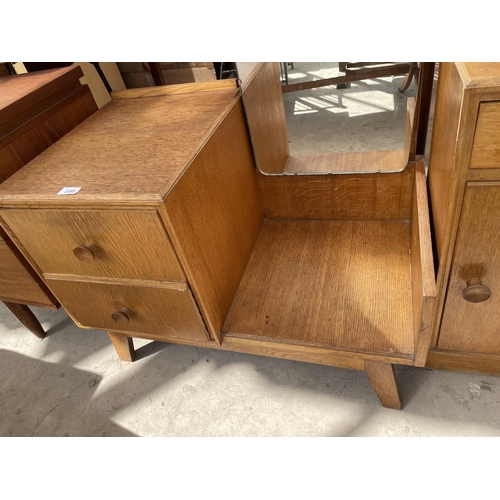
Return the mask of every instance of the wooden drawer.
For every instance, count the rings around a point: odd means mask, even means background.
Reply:
[[[38,280],[28,271],[29,267],[24,258],[16,250],[10,242],[1,240],[0,243],[0,300],[28,303],[34,305],[53,306],[53,303],[38,283]]]
[[[487,102],[480,104],[479,113],[473,147],[470,168],[488,168],[493,169],[500,168],[500,102]]]
[[[173,248],[156,211],[75,211],[53,210],[4,210],[2,217],[43,272],[45,277],[49,274],[62,274],[82,276],[95,276],[185,282],[186,279]],[[83,246],[91,242],[94,246],[91,252],[82,252],[88,261],[84,262],[75,256],[74,249]]]
[[[117,332],[146,334],[158,340],[181,339],[204,341],[209,339],[205,327],[191,293],[185,284],[179,284],[177,289],[151,286],[137,286],[121,285],[93,282],[78,282],[50,279],[48,284],[66,310],[80,326]],[[118,315],[118,320],[113,319],[113,314],[118,312],[123,308],[129,309]],[[128,316],[128,325],[119,321],[125,321]]]
[[[466,190],[454,253],[438,343],[438,348],[448,350],[489,354],[500,354],[500,183],[496,182],[485,183],[468,183]],[[491,292],[491,296],[482,302],[475,303],[467,301],[462,294],[468,285],[468,281],[475,278],[479,279]],[[488,291],[484,289],[475,289],[479,291]],[[469,288],[469,293],[474,289]]]

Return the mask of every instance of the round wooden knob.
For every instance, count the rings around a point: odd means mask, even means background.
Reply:
[[[77,246],[73,251],[74,255],[81,261],[87,263],[93,263],[95,260],[95,254],[97,250],[96,245],[91,242],[87,242],[82,246]]]
[[[478,303],[483,302],[489,299],[491,295],[491,290],[481,283],[483,282],[478,278],[471,278],[467,283],[467,287],[463,290],[462,295],[465,300],[472,303]]]
[[[130,318],[129,316],[131,312],[130,309],[129,309],[125,307],[121,307],[118,311],[113,312],[111,316],[114,321],[123,325],[128,325],[130,322]]]

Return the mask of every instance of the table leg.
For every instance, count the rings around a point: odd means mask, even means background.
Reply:
[[[5,306],[9,309],[12,314],[33,334],[37,337],[41,339],[45,338],[45,333],[40,323],[36,317],[29,308],[28,306],[21,304],[13,303],[4,301]]]

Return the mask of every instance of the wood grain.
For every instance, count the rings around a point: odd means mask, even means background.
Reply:
[[[98,109],[87,85],[81,87],[66,96],[34,117],[0,138],[0,181],[4,181],[58,140],[82,122]]]
[[[284,174],[293,173],[362,173],[391,172],[403,170],[407,163],[407,158],[404,150],[388,150],[386,151],[348,152],[341,153],[289,156],[283,171]]]
[[[500,354],[500,336],[498,332],[500,320],[500,246],[497,241],[500,230],[500,183],[468,183],[466,191],[451,270],[450,277],[438,343],[439,349],[490,354]],[[479,278],[493,293],[487,301],[479,303],[467,302],[462,296],[462,292],[471,278]]]
[[[0,137],[10,131],[13,127],[34,116],[56,101],[71,90],[80,85],[79,78],[83,76],[83,71],[78,65],[68,67],[10,76],[0,77]]]
[[[185,281],[185,277],[162,223],[157,213],[153,211],[75,211],[41,210],[3,210],[2,217],[41,270],[45,273],[68,274],[172,281]],[[97,247],[95,261],[91,264],[82,262],[75,257],[73,249],[90,241]]]
[[[225,338],[231,336],[353,351],[411,357],[414,351],[412,312],[409,224],[403,222],[291,220],[266,220],[244,275],[223,329]]]
[[[466,62],[462,63],[455,63],[463,80],[465,86],[472,89],[485,92],[489,92],[491,90],[497,91],[500,86],[500,63],[496,62]]]
[[[367,377],[384,407],[401,410],[401,403],[393,366],[393,364],[377,362],[366,360],[364,363],[364,370]]]
[[[45,333],[41,325],[36,317],[28,307],[27,305],[15,303],[8,302],[4,302],[4,304],[10,311],[19,321],[20,323],[39,339],[43,339],[45,337]]]
[[[496,376],[500,376],[500,356],[484,355],[485,354],[445,351],[432,349],[429,353],[427,359],[426,367],[431,369],[446,370],[451,371],[482,374]]]
[[[480,106],[478,120],[475,135],[470,166],[473,169],[478,168],[495,169],[500,168],[500,103],[483,102]]]
[[[180,84],[168,85],[160,87],[142,88],[122,90],[112,92],[110,96],[114,99],[124,99],[148,97],[155,97],[167,95],[206,92],[235,88],[236,86],[236,79],[227,79],[223,80],[220,80],[208,82],[199,82]]]
[[[0,197],[2,206],[15,205],[33,206],[48,203],[65,203],[73,206],[78,202],[94,203],[99,202],[151,201],[160,202],[196,154],[198,148],[205,142],[233,104],[237,89],[220,91],[162,96],[154,99],[123,99],[113,100],[55,143],[0,186]],[[62,199],[57,194],[63,186],[81,186],[82,190],[68,198]]]
[[[267,218],[338,219],[377,220],[409,220],[411,209],[414,169],[411,163],[406,169],[398,173],[351,174],[268,176],[258,173],[257,176]]]
[[[208,340],[208,335],[191,294],[188,290],[183,291],[153,287],[134,287],[122,285],[79,282],[73,282],[58,280],[47,280],[48,284],[68,313],[80,327],[98,329],[120,333],[137,333],[139,337],[141,332],[155,334],[156,338],[166,340],[170,338],[201,340]],[[130,309],[130,323],[126,325],[117,323],[113,320],[111,315],[123,307]]]
[[[220,332],[263,223],[263,213],[255,174],[256,170],[244,121],[242,104],[238,101],[165,200],[165,209],[161,212],[200,309],[213,338],[220,342]]]
[[[122,361],[131,362],[135,361],[135,353],[134,348],[133,339],[122,334],[117,333],[113,332],[107,332],[119,357]]]
[[[244,82],[242,88],[245,112],[257,166],[263,173],[282,173],[289,154],[288,136],[279,72],[279,63],[259,63]]]
[[[425,366],[426,357],[431,343],[432,323],[434,318],[436,297],[436,283],[432,250],[432,245],[428,207],[424,160],[420,160],[416,163],[414,190],[410,227],[411,233],[411,263],[413,314],[415,347],[415,366]]]
[[[10,301],[20,301],[23,303],[35,303],[38,305],[52,308],[56,301],[42,281],[31,268],[19,251],[15,247],[10,240],[0,242],[0,297],[6,298]]]

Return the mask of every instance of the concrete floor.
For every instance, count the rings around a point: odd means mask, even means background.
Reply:
[[[0,302],[0,436],[500,436],[500,378],[397,366],[396,370],[403,406],[402,412],[383,408],[363,373],[359,372],[304,363],[162,343],[137,341],[139,359],[130,365],[119,360],[105,332],[78,329],[62,309],[54,312],[37,308],[32,309],[47,331],[47,338],[41,342],[24,329]]]

